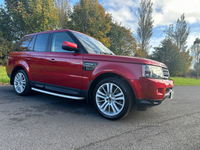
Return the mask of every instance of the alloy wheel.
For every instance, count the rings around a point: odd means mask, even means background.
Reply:
[[[98,88],[95,96],[96,98],[96,103],[98,108],[101,112],[102,113],[108,116],[115,116],[119,114],[123,109],[125,104],[125,97],[123,92],[121,88],[115,84],[113,83],[104,83]]]
[[[23,93],[26,87],[26,80],[25,75],[21,72],[19,72],[15,75],[14,80],[14,87],[16,91],[16,92],[20,94]]]

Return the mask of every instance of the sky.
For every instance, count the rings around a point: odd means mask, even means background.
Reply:
[[[199,8],[200,4],[200,0],[152,0],[153,4],[153,18],[154,22],[153,35],[152,34],[150,45],[152,45],[152,47],[156,47],[160,45],[160,41],[164,39],[165,35],[163,31],[167,29],[170,24],[175,24],[178,18],[184,13],[185,15],[186,20],[188,24],[191,28],[191,32],[188,38],[187,42],[188,48],[190,48],[196,38],[199,37],[200,39],[200,10]],[[138,10],[140,0],[99,0],[99,2],[103,5],[107,12],[111,14],[113,17],[114,21],[120,22],[125,26],[131,28],[134,33],[135,38],[137,35],[136,33],[138,16],[137,15],[137,8]],[[71,0],[72,5],[79,1],[77,0]],[[153,50],[152,48],[151,51]]]
[[[199,8],[200,4],[200,0],[152,0],[153,4],[153,18],[154,22],[153,35],[152,34],[150,45],[152,45],[152,47],[157,47],[160,43],[160,41],[164,39],[165,35],[163,31],[167,29],[170,24],[175,24],[178,18],[184,13],[185,13],[186,20],[188,24],[191,28],[191,32],[188,38],[187,42],[188,48],[190,48],[196,38],[199,37],[200,39],[200,10]],[[112,15],[114,21],[120,22],[125,26],[130,28],[134,33],[135,38],[137,35],[136,33],[138,16],[137,15],[137,8],[138,10],[140,0],[99,0],[99,1],[104,7],[106,11]],[[72,5],[73,5],[80,0],[71,0]],[[4,4],[3,0],[0,0],[0,4]],[[152,51],[154,49],[153,48],[150,50]]]

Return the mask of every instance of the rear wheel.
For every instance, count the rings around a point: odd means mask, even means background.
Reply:
[[[106,118],[113,120],[119,119],[122,118],[128,114],[131,109],[132,101],[133,100],[131,95],[133,94],[130,89],[127,85],[127,83],[122,80],[121,79],[112,77],[113,78],[106,78],[99,82],[95,88],[93,96],[94,102],[95,105],[99,113]]]
[[[26,70],[21,69],[23,70],[20,70],[15,74],[14,78],[14,82],[13,87],[15,91],[17,94],[22,96],[24,95],[28,95],[30,93],[31,89],[30,90],[29,80],[27,75],[25,71]]]

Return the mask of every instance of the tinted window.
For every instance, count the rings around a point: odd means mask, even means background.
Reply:
[[[93,38],[84,34],[81,34],[77,32],[73,32],[74,34],[79,40],[88,52],[90,54],[107,54],[114,55],[114,53],[106,47],[100,42]]]
[[[35,41],[34,51],[43,52],[46,50],[47,41],[48,41],[49,34],[39,34],[41,35],[37,35],[36,42]]]
[[[62,45],[63,41],[67,41],[70,42],[75,43],[73,39],[65,32],[57,32],[59,33],[54,33],[53,36],[51,51],[54,52],[68,52],[72,53],[74,51],[70,51],[64,50],[62,49]]]
[[[33,36],[32,40],[28,46],[26,50],[29,51],[33,51],[34,44],[35,42],[36,36]]]
[[[25,37],[24,37],[16,49],[16,51],[26,51],[27,48],[29,44],[33,37],[34,36],[27,36]]]

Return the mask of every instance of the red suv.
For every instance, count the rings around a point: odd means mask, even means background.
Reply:
[[[6,67],[7,73],[10,78],[10,84],[13,85],[15,92],[19,95],[25,95],[29,94],[31,90],[71,99],[80,100],[86,99],[87,102],[92,102],[100,114],[105,117],[112,120],[119,119],[127,115],[133,105],[137,106],[139,110],[144,110],[149,106],[159,105],[165,98],[172,98],[174,82],[169,79],[170,75],[167,67],[165,64],[155,61],[147,59],[131,57],[117,56],[101,43],[95,39],[82,33],[66,29],[64,30],[56,30],[31,34],[24,36],[9,55],[8,64]]]

